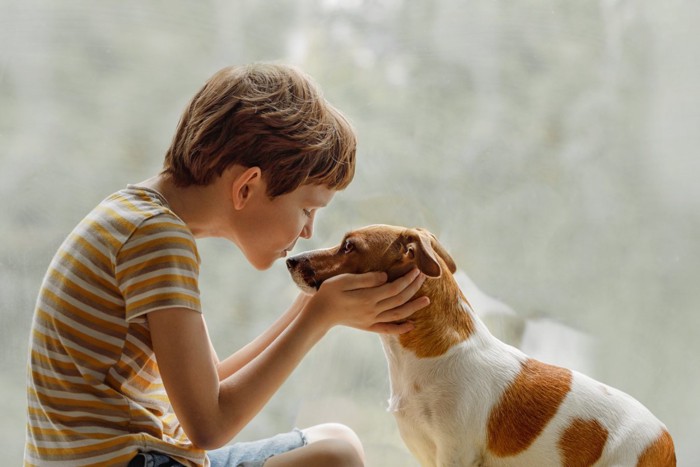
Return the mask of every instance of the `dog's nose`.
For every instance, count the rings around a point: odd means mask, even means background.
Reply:
[[[292,257],[286,260],[286,262],[287,268],[290,270],[294,269],[298,264],[300,262],[294,257]]]

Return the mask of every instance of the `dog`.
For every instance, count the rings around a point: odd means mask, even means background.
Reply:
[[[295,283],[304,291],[314,292],[330,277],[345,273],[387,272],[389,282],[417,267],[427,278],[415,297],[428,296],[431,304],[410,316],[415,328],[401,335],[381,335],[390,375],[389,409],[395,415],[401,436],[408,448],[423,466],[537,467],[554,466],[613,466],[664,467],[676,465],[674,445],[667,428],[643,405],[628,395],[575,371],[540,362],[495,338],[478,317],[454,279],[456,263],[434,236],[426,230],[384,225],[373,225],[347,233],[338,246],[295,255],[287,260],[287,266]]]

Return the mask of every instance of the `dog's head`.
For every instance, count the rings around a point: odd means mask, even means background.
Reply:
[[[385,225],[373,225],[347,233],[339,245],[331,248],[311,251],[293,256],[287,260],[287,266],[296,284],[304,291],[311,292],[318,289],[324,281],[339,274],[348,273],[359,274],[369,272],[380,271],[388,273],[388,280],[392,281],[416,267],[428,277],[437,278],[447,271],[454,273],[456,269],[454,261],[431,233],[421,228],[414,229]]]

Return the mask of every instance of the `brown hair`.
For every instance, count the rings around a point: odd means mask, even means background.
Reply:
[[[178,186],[205,185],[231,165],[238,164],[247,167],[260,167],[267,185],[267,196],[275,197],[292,191],[303,184],[325,185],[338,191],[348,186],[354,176],[355,164],[356,138],[352,127],[343,115],[324,99],[320,89],[310,77],[295,67],[273,64],[254,64],[224,68],[213,75],[193,98],[183,113],[171,145],[166,154],[163,173],[170,175]]]

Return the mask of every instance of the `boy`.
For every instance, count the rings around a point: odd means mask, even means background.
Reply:
[[[136,186],[131,185],[104,200],[77,226],[55,255],[42,285],[33,320],[28,379],[28,419],[25,465],[107,465],[268,466],[363,465],[364,455],[356,435],[347,427],[331,423],[283,434],[267,440],[224,447],[262,408],[302,359],[330,328],[338,324],[383,333],[404,333],[413,327],[403,320],[428,303],[426,298],[409,301],[424,280],[415,270],[389,284],[384,273],[341,276],[326,283],[313,295],[300,295],[291,306],[265,333],[222,362],[212,347],[201,310],[198,287],[199,260],[194,238],[224,237],[236,244],[255,268],[265,269],[292,249],[298,238],[311,238],[315,213],[351,182],[354,173],[356,136],[344,117],[325,100],[309,77],[292,67],[260,64],[226,68],[215,74],[193,98],[180,121],[160,174]]]

